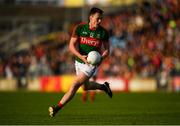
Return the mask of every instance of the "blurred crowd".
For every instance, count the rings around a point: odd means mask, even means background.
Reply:
[[[180,4],[179,0],[158,0],[154,3],[144,2],[140,4],[129,7],[122,8],[119,12],[114,13],[106,15],[103,20],[102,25],[109,31],[110,35],[109,41],[111,45],[111,50],[109,58],[105,60],[103,64],[100,66],[99,73],[100,77],[112,76],[119,77],[133,77],[137,76],[144,77],[169,78],[167,77],[172,76],[180,75],[180,8],[177,8]],[[70,32],[68,33],[61,33],[55,42],[47,41],[34,46],[29,50],[24,51],[11,56],[7,59],[0,62],[0,76],[9,78],[16,77],[33,77],[51,75],[71,74],[74,73],[74,60],[72,55],[68,49],[68,45],[70,36]]]
[[[178,7],[180,4],[179,0],[158,0],[157,2],[152,4],[145,2],[139,5],[135,6],[130,10],[124,10],[119,13],[110,15],[105,18],[103,24],[111,33],[110,37],[111,47],[111,55],[110,59],[106,64],[102,66],[103,71],[106,71],[102,74],[110,76],[112,75],[117,76],[126,76],[130,77],[133,76],[150,77],[154,77],[163,76],[167,78],[170,75],[179,75],[180,69],[180,10]]]

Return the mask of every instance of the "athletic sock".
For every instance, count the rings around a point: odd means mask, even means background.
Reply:
[[[57,106],[58,106],[59,110],[60,109],[64,106],[59,102]]]

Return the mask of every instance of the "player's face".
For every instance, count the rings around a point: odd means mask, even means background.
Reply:
[[[93,26],[94,28],[99,27],[97,26],[101,23],[102,19],[102,15],[98,13],[96,13],[90,16],[90,22]]]

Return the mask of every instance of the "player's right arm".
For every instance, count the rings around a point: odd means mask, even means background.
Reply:
[[[77,26],[76,26],[73,31],[70,41],[69,46],[69,50],[76,56],[81,59],[84,63],[88,64],[86,57],[87,59],[87,56],[83,55],[80,54],[77,48],[77,46],[79,43],[78,38],[78,34],[77,36],[76,30]]]

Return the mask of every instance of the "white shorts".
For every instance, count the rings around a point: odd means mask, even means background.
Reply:
[[[82,72],[88,76],[89,77],[91,77],[97,75],[97,70],[98,72],[97,66],[94,66],[89,64],[89,65],[82,63],[81,63],[77,61],[75,61],[75,63],[76,75],[77,75],[81,72]]]

